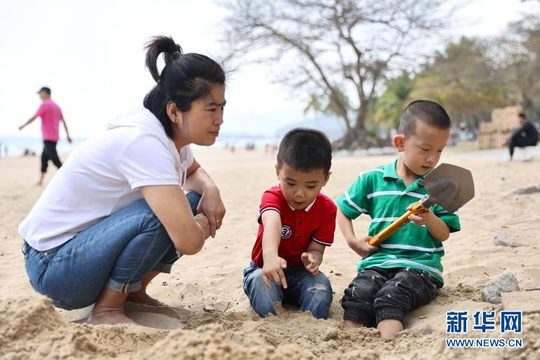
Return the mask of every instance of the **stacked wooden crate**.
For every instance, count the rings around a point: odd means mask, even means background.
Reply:
[[[510,106],[512,107],[499,108],[493,109],[490,122],[481,122],[478,137],[478,143],[479,149],[492,149],[504,147],[504,143],[509,136],[511,135],[512,131],[520,126],[518,115],[522,110],[521,106]]]

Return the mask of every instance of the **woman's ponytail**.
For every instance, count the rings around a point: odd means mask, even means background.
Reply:
[[[160,76],[157,66],[157,60],[160,54],[164,54],[165,65],[167,65],[172,61],[180,57],[183,51],[180,45],[176,44],[172,38],[163,36],[155,36],[149,41],[145,47],[147,51],[146,58],[146,64],[153,78],[157,82],[159,82]]]

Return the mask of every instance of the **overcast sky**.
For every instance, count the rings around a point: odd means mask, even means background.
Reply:
[[[39,97],[34,93],[42,86],[52,87],[52,98],[61,106],[72,137],[87,137],[100,131],[107,120],[123,113],[135,106],[141,105],[143,97],[155,85],[144,64],[144,45],[152,35],[170,35],[188,52],[199,52],[216,59],[220,57],[220,47],[217,42],[218,24],[224,12],[210,0],[94,0],[90,1],[62,0],[0,0],[0,136],[40,136],[39,120],[19,133],[18,127],[34,114],[40,103]],[[226,96],[227,104],[223,132],[264,133],[271,134],[280,127],[303,119],[302,104],[291,98],[289,91],[271,82],[271,77],[262,66],[252,66],[235,73],[228,81]],[[457,15],[472,25],[454,30],[467,35],[494,35],[500,32],[508,22],[519,19],[520,14],[540,7],[540,2],[534,0],[523,3],[519,0],[474,0]]]

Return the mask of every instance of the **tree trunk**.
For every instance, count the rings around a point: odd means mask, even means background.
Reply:
[[[366,134],[365,130],[354,127],[349,131],[343,137],[334,142],[333,146],[335,150],[344,150],[367,149],[373,147],[377,147],[382,145],[375,137],[369,136]]]

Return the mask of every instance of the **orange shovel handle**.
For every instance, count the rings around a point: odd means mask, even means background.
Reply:
[[[429,210],[428,208],[424,207],[422,201],[416,203],[413,207],[387,227],[378,234],[370,239],[368,243],[372,246],[378,246],[387,239],[398,230],[409,222],[410,220],[408,219],[411,214],[416,214],[423,213]]]

